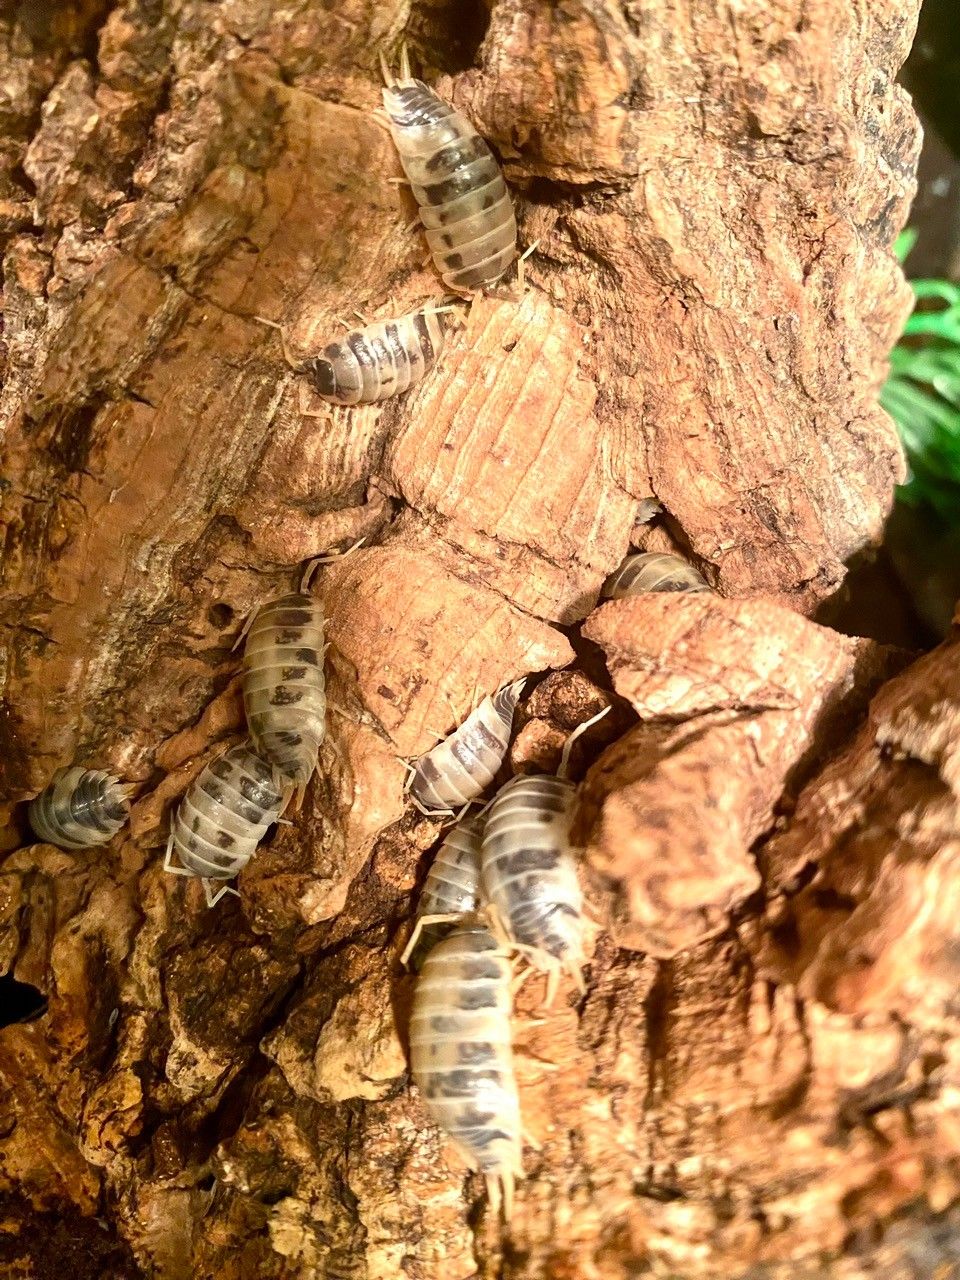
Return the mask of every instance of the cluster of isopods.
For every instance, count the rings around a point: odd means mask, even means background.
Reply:
[[[510,1211],[515,1179],[522,1176],[520,1107],[511,1058],[512,958],[518,956],[546,975],[548,1003],[566,972],[582,990],[587,922],[570,835],[576,794],[566,770],[573,734],[556,775],[521,775],[504,784],[480,814],[460,819],[446,837],[428,875],[405,960],[418,945],[427,951],[416,984],[410,1037],[412,1071],[430,1114],[487,1182],[492,1202]],[[250,738],[209,762],[192,782],[173,814],[163,868],[174,874],[199,877],[211,907],[225,893],[294,796],[301,797],[315,770],[326,731],[323,612],[304,585],[302,591],[270,600],[252,616],[243,653],[243,696]],[[412,75],[404,50],[398,78],[384,67],[386,116],[440,276],[450,293],[467,297],[497,284],[517,256],[517,223],[504,178],[490,148],[463,116]],[[344,406],[377,402],[410,389],[435,366],[445,340],[444,308],[432,304],[399,318],[367,324],[298,366],[326,402]],[[408,789],[415,805],[428,814],[453,814],[481,797],[503,765],[524,680],[486,697],[457,730],[412,765]],[[29,820],[38,838],[70,850],[108,842],[128,819],[131,788],[104,771],[62,768],[29,807]],[[650,591],[709,591],[697,569],[668,553],[631,555],[604,585],[602,596],[613,599]]]
[[[533,969],[547,974],[546,1003],[552,1003],[564,972],[584,991],[582,974],[588,925],[571,836],[576,792],[566,773],[574,739],[599,718],[595,716],[570,735],[556,775],[519,775],[504,784],[481,813],[461,819],[447,835],[429,871],[420,898],[416,925],[403,955],[404,963],[427,943],[427,952],[415,987],[410,1030],[411,1069],[429,1114],[451,1139],[469,1165],[484,1174],[492,1207],[511,1215],[515,1180],[522,1176],[522,1127],[511,1045],[513,956],[522,956]],[[470,804],[488,787],[506,756],[522,680],[485,699],[454,733],[417,762],[410,785],[416,802],[427,812],[450,813],[450,804]]]

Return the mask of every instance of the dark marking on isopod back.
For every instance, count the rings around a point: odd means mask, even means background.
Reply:
[[[458,993],[457,1007],[463,1010],[476,1010],[486,1008],[495,1008],[498,1002],[496,993],[487,986],[471,988],[461,988]]]
[[[418,312],[413,316],[413,325],[419,340],[421,352],[426,366],[431,367],[434,361],[435,354],[426,319],[424,315]]]
[[[278,685],[271,693],[269,700],[269,704],[273,706],[289,706],[297,704],[302,700],[303,694],[302,690],[281,685]]]
[[[457,1053],[458,1061],[464,1065],[479,1065],[497,1060],[497,1052],[494,1046],[487,1043],[473,1042],[465,1042],[457,1045]]]
[[[308,363],[307,368],[307,373],[319,395],[326,397],[334,397],[337,393],[337,381],[334,364],[327,358],[318,357]]]

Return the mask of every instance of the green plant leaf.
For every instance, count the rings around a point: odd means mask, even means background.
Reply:
[[[881,403],[895,420],[905,450],[909,471],[909,481],[897,491],[903,501],[926,504],[951,525],[960,525],[960,286],[947,280],[921,279],[910,282],[915,296],[915,308],[904,329],[903,338],[890,355],[890,375],[880,394]],[[902,263],[916,242],[916,232],[903,232],[893,248]]]

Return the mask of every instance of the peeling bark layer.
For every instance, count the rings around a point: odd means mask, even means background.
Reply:
[[[917,122],[893,79],[913,35],[912,0],[761,0],[408,2],[79,0],[0,17],[3,509],[0,968],[50,997],[42,1018],[0,1029],[0,1260],[37,1280],[56,1272],[50,1240],[70,1239],[78,1275],[357,1278],[925,1275],[948,1262],[956,1183],[953,858],[958,807],[953,751],[955,643],[901,672],[907,656],[836,636],[804,618],[841,583],[845,558],[877,537],[902,465],[893,430],[874,398],[910,295],[888,250],[912,195]],[[405,1073],[410,982],[397,963],[414,895],[442,826],[404,806],[402,756],[419,754],[481,695],[526,672],[548,673],[521,711],[513,767],[553,767],[564,734],[619,694],[575,759],[588,776],[582,822],[593,905],[605,916],[584,1000],[539,1013],[539,981],[520,992],[514,1033],[524,1117],[534,1139],[509,1234],[484,1213],[482,1190],[427,1121]],[[501,153],[531,257],[526,295],[477,300],[429,379],[402,400],[321,416],[263,319],[284,325],[294,352],[313,353],[357,310],[378,317],[439,296],[377,107],[377,54],[407,37],[426,77],[467,113]],[[281,828],[239,878],[240,897],[206,912],[197,886],[160,870],[169,811],[207,759],[243,732],[234,639],[252,607],[296,582],[305,559],[364,537],[362,548],[317,575],[329,622],[330,739],[295,825]],[[105,849],[77,856],[27,842],[20,804],[73,760],[116,770],[140,785],[130,830]],[[654,537],[687,553],[722,595],[594,603],[655,497],[664,511]]]

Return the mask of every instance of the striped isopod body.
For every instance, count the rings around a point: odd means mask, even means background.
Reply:
[[[376,402],[404,392],[421,380],[435,365],[444,344],[444,312],[436,307],[426,307],[397,319],[374,322],[325,347],[320,354],[298,366],[306,372],[319,396],[333,404],[346,406]]]
[[[673,592],[711,592],[710,586],[696,568],[680,557],[670,553],[641,553],[628,556],[620,567],[607,578],[601,590],[601,598],[616,599],[648,593]]]
[[[269,827],[277,821],[285,805],[286,796],[276,780],[273,768],[246,743],[235,747],[207,764],[190,786],[174,814],[163,869],[175,874],[201,877],[208,905],[213,906],[224,893],[237,891],[225,885],[211,898],[211,882],[231,880],[246,866]],[[176,867],[170,860],[174,852],[182,865]]]
[[[481,842],[484,822],[481,814],[463,818],[447,835],[430,868],[419,899],[416,925],[402,957],[403,964],[413,954],[419,941],[423,950],[429,950],[446,931],[442,922],[473,913],[477,909],[479,897],[480,857]]]
[[[320,746],[325,736],[326,695],[323,664],[324,650],[324,619],[321,605],[306,593],[294,593],[272,600],[257,610],[249,629],[243,655],[243,698],[248,724],[256,751],[302,794],[317,765]]]
[[[434,263],[448,288],[459,293],[471,293],[497,282],[516,257],[517,226],[513,207],[501,170],[489,147],[463,115],[438,97],[424,82],[410,77],[408,60],[403,55],[399,79],[393,79],[384,66],[386,85],[382,93],[390,129],[419,210]]]
[[[418,759],[412,771],[409,789],[413,801],[422,812],[429,814],[454,812],[481,794],[494,778],[502,763],[509,745],[514,713],[525,681],[521,679],[486,697],[455,731]]]
[[[564,777],[552,775],[521,775],[510,780],[498,793],[487,811],[481,854],[481,883],[483,895],[490,905],[495,923],[512,945],[528,957],[533,967],[548,974],[547,1003],[553,1000],[562,973],[567,971],[583,992],[584,937],[587,925],[570,835],[575,801],[575,786]]]
[[[50,783],[29,805],[28,818],[32,829],[41,840],[65,849],[82,849],[107,843],[128,820],[130,788],[105,771],[84,769],[74,766],[57,770]]]
[[[430,1118],[448,1135],[470,1166],[484,1174],[492,1207],[497,1211],[502,1200],[507,1218],[511,1214],[515,1179],[522,1177],[522,1133],[518,1094],[511,1052],[511,963],[486,926],[469,919],[431,949],[415,986],[410,1027],[411,1069]]]

